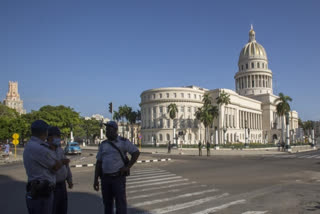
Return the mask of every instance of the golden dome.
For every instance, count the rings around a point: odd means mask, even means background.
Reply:
[[[240,61],[251,58],[258,58],[267,60],[267,55],[265,50],[263,46],[256,42],[255,37],[255,30],[254,32],[252,25],[251,28],[249,32],[249,41],[243,48],[240,53],[239,61]]]

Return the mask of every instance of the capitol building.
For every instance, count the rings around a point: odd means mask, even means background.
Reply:
[[[275,100],[279,97],[273,94],[272,72],[269,68],[267,55],[263,46],[256,41],[255,36],[255,32],[251,26],[249,33],[249,41],[243,48],[240,53],[238,64],[238,70],[234,77],[235,85],[235,91],[228,89],[215,89],[211,90],[194,86],[158,88],[148,90],[141,92],[141,132],[143,144],[166,144],[170,141],[173,142],[173,127],[176,127],[176,133],[183,130],[183,135],[179,137],[178,143],[189,144],[197,144],[199,140],[204,141],[205,129],[202,123],[196,119],[195,112],[203,106],[202,98],[206,92],[211,98],[212,104],[218,106],[219,110],[219,116],[214,120],[212,128],[210,127],[208,139],[212,143],[216,144],[227,143],[245,142],[246,134],[248,134],[247,140],[252,143],[275,143],[281,138],[281,119],[277,114]],[[298,128],[298,114],[295,110],[289,113],[289,120],[291,139],[294,139],[296,133]],[[223,92],[230,96],[230,104],[221,106],[216,103],[216,98]],[[175,120],[171,120],[166,108],[173,102],[178,108],[178,112]]]

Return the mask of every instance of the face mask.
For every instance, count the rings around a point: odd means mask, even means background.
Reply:
[[[60,145],[61,139],[59,138],[54,138],[52,144],[57,147],[61,146]]]

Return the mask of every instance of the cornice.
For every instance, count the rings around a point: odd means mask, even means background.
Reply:
[[[176,102],[180,103],[184,102],[191,103],[199,104],[203,104],[203,102],[199,100],[200,101],[196,100],[180,99],[163,99],[159,100],[159,99],[157,100],[152,100],[144,102],[142,102],[141,101],[140,106],[148,104],[153,104],[170,103],[178,103]]]

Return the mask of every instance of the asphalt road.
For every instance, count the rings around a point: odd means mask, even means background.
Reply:
[[[307,213],[320,213],[320,151],[283,155],[247,156],[217,156],[213,157],[183,156],[169,156],[174,160],[167,162],[136,164],[132,170],[132,174],[127,180],[127,189],[128,203],[130,207],[129,213],[176,213],[180,214],[195,213],[230,213],[251,214],[274,213],[284,214]],[[0,197],[2,214],[21,213],[26,213],[24,195],[26,176],[22,164],[12,164],[0,167],[0,186],[1,192]],[[69,214],[103,213],[103,206],[100,194],[92,190],[93,172],[93,166],[84,168],[72,168],[75,186],[69,193]],[[74,161],[91,157],[93,152],[88,151],[79,156],[70,156]],[[144,157],[164,158],[164,155],[148,155]]]

